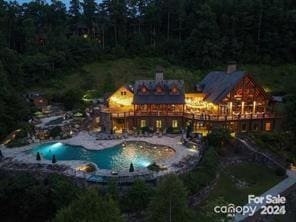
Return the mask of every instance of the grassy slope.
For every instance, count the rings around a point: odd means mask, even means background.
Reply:
[[[218,196],[224,196],[226,200],[231,203],[240,204],[246,204],[248,195],[253,194],[258,195],[264,192],[279,182],[283,179],[283,177],[277,176],[274,171],[262,165],[245,163],[239,165],[228,167],[225,172],[223,172],[217,184],[217,186],[211,194],[208,200],[214,199]],[[236,186],[237,181],[242,181],[246,182],[246,186],[243,188]]]
[[[230,203],[237,205],[243,205],[247,203],[249,193],[250,194],[259,195],[263,193],[281,181],[284,177],[277,176],[274,171],[264,166],[252,163],[244,163],[239,165],[231,166],[227,167],[225,171],[222,172],[215,188],[210,194],[208,198],[202,204],[202,206],[197,209],[197,216],[203,218],[204,221],[216,221],[220,220],[224,216],[218,215],[213,213],[213,207],[218,204],[226,205]],[[239,181],[245,182],[245,186],[238,186]],[[210,218],[214,216],[217,217],[216,220]],[[223,201],[221,203],[221,197]]]
[[[155,69],[159,65],[165,68],[165,79],[184,79],[186,84],[187,91],[192,90],[194,84],[200,81],[209,70],[222,70],[226,68],[222,66],[204,70],[198,69],[192,70],[179,66],[171,64],[165,60],[160,58],[138,58],[128,59],[124,58],[122,59],[101,61],[87,65],[76,71],[56,80],[49,82],[47,87],[43,87],[41,91],[44,91],[50,94],[58,91],[62,93],[70,89],[80,89],[84,91],[88,89],[96,89],[102,96],[106,90],[103,86],[108,82],[112,82],[110,89],[114,90],[122,84],[129,84],[138,79],[150,79],[154,78]],[[255,77],[264,87],[266,89],[277,92],[285,91],[290,93],[295,92],[296,70],[296,65],[266,66],[268,65],[245,65],[240,67],[240,69],[245,70],[251,73],[254,73]]]
[[[101,96],[105,93],[104,86],[108,81],[112,81],[112,86],[113,90],[124,84],[130,84],[134,82],[134,80],[141,79],[153,79],[156,67],[160,65],[165,69],[165,78],[170,79],[184,79],[186,83],[186,88],[192,88],[194,82],[198,82],[201,78],[202,74],[200,70],[193,71],[182,67],[169,64],[168,62],[160,58],[135,58],[133,59],[120,59],[116,60],[102,61],[86,65],[79,70],[59,79],[50,82],[47,87],[40,89],[50,94],[56,92],[56,90],[62,91],[66,91],[70,89],[81,89],[85,91],[87,89],[96,89]]]

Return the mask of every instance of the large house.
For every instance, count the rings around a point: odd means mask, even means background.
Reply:
[[[270,99],[262,87],[256,82],[251,74],[243,71],[238,71],[235,64],[229,64],[226,71],[218,71],[210,72],[200,83],[195,85],[195,91],[186,93],[183,80],[167,80],[163,79],[163,72],[157,70],[155,80],[136,80],[134,85],[125,85],[121,87],[108,98],[107,103],[107,107],[101,110],[101,126],[108,131],[118,131],[143,128],[148,127],[154,129],[171,129],[184,128],[189,124],[193,125],[193,131],[205,133],[215,127],[226,127],[230,129],[234,132],[262,130],[270,131],[277,127],[277,118],[270,105]]]

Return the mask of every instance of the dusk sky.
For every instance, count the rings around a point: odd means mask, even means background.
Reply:
[[[17,2],[22,3],[24,3],[32,1],[33,0],[17,0]],[[62,2],[64,2],[68,7],[70,0],[62,0]],[[101,0],[96,0],[96,2],[101,2]],[[50,2],[50,0],[47,0],[47,2]],[[10,0],[6,0],[8,1]]]

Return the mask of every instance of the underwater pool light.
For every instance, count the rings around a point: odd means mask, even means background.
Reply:
[[[51,145],[52,148],[57,148],[63,145],[61,142],[58,142]]]

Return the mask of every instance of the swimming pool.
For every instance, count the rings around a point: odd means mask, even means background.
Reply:
[[[101,150],[88,150],[81,146],[75,146],[58,142],[56,143],[50,143],[42,144],[32,148],[32,149],[27,152],[36,155],[38,151],[43,159],[51,160],[53,155],[55,154],[57,161],[62,160],[76,160],[89,161],[95,163],[100,169],[123,170],[128,170],[130,166],[130,163],[133,163],[135,169],[140,168],[144,168],[148,166],[154,162],[164,161],[172,158],[175,154],[175,150],[166,146],[154,145],[146,142],[130,141],[123,144],[118,144],[118,145]]]

